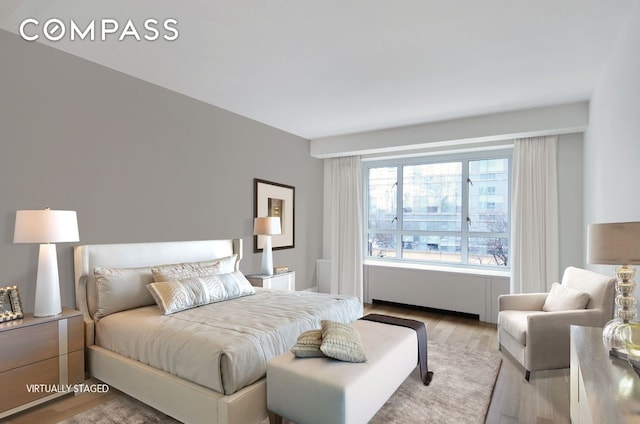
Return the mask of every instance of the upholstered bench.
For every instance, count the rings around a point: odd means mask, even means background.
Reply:
[[[360,363],[344,362],[328,358],[296,358],[290,351],[267,362],[267,406],[270,413],[271,424],[278,423],[285,417],[297,424],[347,424],[367,423],[376,413],[415,368],[418,360],[416,331],[409,328],[362,320],[357,320],[349,325],[358,330],[368,361]]]

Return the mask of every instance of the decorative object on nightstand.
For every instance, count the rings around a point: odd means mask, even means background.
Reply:
[[[84,324],[82,314],[78,311],[64,308],[60,314],[54,317],[36,318],[28,312],[22,320],[0,323],[0,345],[2,349],[0,364],[0,379],[2,386],[0,401],[0,420],[5,417],[74,391],[78,384],[84,382]]]
[[[620,352],[615,349],[611,351],[618,353],[613,355],[627,360],[637,373],[640,373],[640,322],[632,322],[619,326],[617,335],[624,349],[623,355],[619,354]]]
[[[640,222],[625,222],[623,223],[614,223],[592,224],[588,226],[587,262],[591,264],[598,264],[621,265],[614,270],[617,278],[616,287],[617,295],[615,299],[616,308],[614,318],[606,324],[603,330],[603,339],[610,349],[623,347],[620,337],[620,327],[626,325],[637,316],[636,300],[633,294],[637,283],[633,280],[636,270],[632,265],[640,263]]]
[[[20,319],[24,317],[21,300],[19,294],[17,286],[0,287],[0,322]]]
[[[254,219],[254,235],[264,236],[264,246],[262,256],[261,274],[268,275],[273,275],[272,245],[271,236],[276,235],[281,233],[280,217],[258,217]]]
[[[43,317],[56,315],[61,312],[60,292],[56,245],[53,243],[70,242],[78,242],[79,238],[76,211],[52,210],[48,209],[42,210],[17,210],[14,234],[14,243],[40,243],[34,310],[34,317]]]
[[[246,277],[251,283],[253,286],[279,290],[291,291],[295,290],[295,271],[287,271],[287,272],[271,275],[264,275],[260,274],[248,275]]]
[[[289,272],[289,270],[288,266],[278,266],[273,268],[275,276],[276,275],[281,274]]]

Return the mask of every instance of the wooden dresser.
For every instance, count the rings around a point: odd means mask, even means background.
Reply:
[[[572,424],[587,423],[592,424],[609,423],[623,424],[634,423],[640,423],[640,379],[626,361],[610,357],[602,339],[602,328],[576,326],[572,325],[570,330],[571,334],[571,358],[570,381],[571,419]]]
[[[84,332],[82,314],[78,311],[64,308],[61,314],[52,317],[36,318],[27,313],[23,319],[0,323],[0,385],[2,386],[0,400],[0,418],[4,417],[74,391],[73,386],[84,381]]]

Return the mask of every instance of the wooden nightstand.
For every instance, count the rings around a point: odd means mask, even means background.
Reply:
[[[0,323],[0,380],[2,387],[2,396],[0,396],[0,418],[16,413],[41,403],[69,393],[73,393],[73,385],[84,382],[84,324],[81,312],[64,308],[62,313],[53,317],[36,318],[27,313],[23,319]]]
[[[253,286],[280,290],[291,291],[295,290],[295,271],[290,271],[282,274],[266,275],[261,275],[257,274],[251,275],[247,275],[246,278],[250,281]]]

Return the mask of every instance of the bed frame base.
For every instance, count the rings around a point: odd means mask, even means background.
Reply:
[[[91,376],[99,380],[104,381],[115,388],[184,423],[195,424],[215,423],[236,424],[261,423],[268,417],[266,402],[266,379],[262,379],[251,385],[231,395],[224,395],[141,363],[117,354],[95,345],[87,347]]]

